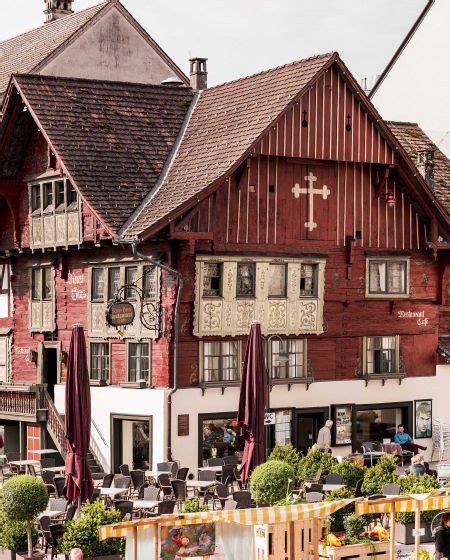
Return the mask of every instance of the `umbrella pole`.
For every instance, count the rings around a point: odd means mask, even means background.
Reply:
[[[415,506],[415,560],[419,560],[420,540],[420,515],[421,511],[420,502],[416,499]]]
[[[393,500],[390,506],[390,560],[395,560],[395,534],[396,530],[395,509],[395,503]]]

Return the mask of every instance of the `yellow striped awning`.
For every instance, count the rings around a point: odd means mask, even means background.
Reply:
[[[179,526],[211,523],[233,523],[245,525],[255,525],[272,524],[326,517],[338,510],[354,502],[356,499],[344,499],[331,502],[322,502],[310,504],[305,504],[236,510],[226,510],[202,512],[178,515],[174,514],[104,526],[99,529],[100,540],[111,538],[126,537],[129,530],[134,529],[139,531],[156,524],[163,526]]]
[[[388,498],[383,498],[371,501],[371,500],[360,501],[355,504],[355,511],[356,515],[384,513],[390,513],[393,504],[397,513],[406,513],[415,512],[417,507],[422,511],[426,511],[441,510],[450,508],[450,495],[447,495],[445,491],[439,491],[435,493],[421,494],[406,496],[396,496]]]

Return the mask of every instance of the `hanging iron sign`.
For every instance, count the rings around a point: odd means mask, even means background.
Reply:
[[[108,324],[113,327],[126,326],[132,324],[135,318],[135,311],[133,306],[130,302],[122,301],[120,302],[114,302],[109,305],[106,311],[106,319]]]

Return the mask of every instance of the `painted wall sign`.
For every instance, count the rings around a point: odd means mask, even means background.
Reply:
[[[429,322],[429,318],[425,317],[425,312],[424,310],[420,311],[407,311],[399,310],[397,313],[397,317],[400,319],[417,319],[417,324],[420,326],[427,326]]]
[[[117,327],[118,326],[124,326],[132,324],[134,320],[135,316],[135,312],[134,308],[132,304],[128,302],[117,302],[109,305],[106,314],[106,319],[109,325]]]

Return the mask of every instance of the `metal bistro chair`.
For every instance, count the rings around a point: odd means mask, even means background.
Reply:
[[[198,472],[198,480],[201,481],[209,481],[216,482],[217,480],[215,471],[207,470],[203,470]]]
[[[229,465],[238,466],[240,463],[240,459],[236,456],[227,456],[223,458],[224,464],[225,465]]]
[[[164,500],[166,501],[159,502],[157,507],[157,511],[156,515],[160,515],[173,514],[176,503],[177,502],[174,500]]]
[[[106,488],[110,488],[114,479],[115,474],[106,474],[103,479],[103,481],[101,485],[101,487]]]
[[[233,492],[232,496],[234,501],[238,503],[236,509],[247,509],[252,507],[252,502],[251,495],[249,491],[235,491],[237,492]]]
[[[185,467],[181,467],[183,468],[178,469],[177,475],[177,479],[180,480],[186,480],[189,472],[189,468]]]
[[[61,477],[55,477],[54,481],[54,485],[56,489],[56,493],[58,498],[62,498],[63,496],[63,492],[65,485],[65,478]]]
[[[187,497],[187,491],[186,482],[181,480],[178,480],[174,479],[176,480],[171,480],[171,484],[173,493],[175,500],[179,507],[186,499]]]
[[[153,501],[159,501],[160,499],[161,489],[155,486],[150,486],[143,489],[142,499],[144,500]]]
[[[46,468],[51,468],[56,466],[56,459],[54,458],[43,458],[40,460],[41,470],[42,470]]]
[[[223,484],[228,485],[232,485],[236,478],[236,473],[235,475],[236,467],[237,466],[231,465],[224,465],[222,469],[221,482]]]
[[[120,512],[122,520],[126,519],[131,520],[131,519],[133,515],[133,503],[132,501],[124,500],[114,500],[113,503],[114,508]]]
[[[134,492],[137,493],[139,489],[145,482],[145,472],[141,470],[132,470],[130,473],[132,483]]]
[[[312,483],[305,487],[304,492],[305,490],[305,495],[316,492],[317,493],[322,493],[323,491],[323,486],[322,484]]]
[[[162,489],[164,499],[172,497],[172,490],[171,481],[170,477],[168,473],[163,473],[159,475],[158,476],[158,483],[160,487],[161,491]]]
[[[67,508],[64,519],[64,524],[66,524],[74,519],[75,514],[77,509],[77,505],[73,504],[72,504]]]
[[[399,495],[401,488],[402,487],[398,484],[393,483],[391,484],[384,484],[382,487],[382,494],[387,496],[392,495],[390,496],[395,496]]]
[[[49,528],[51,536],[52,543],[52,547],[51,560],[54,559],[55,551],[57,556],[61,553],[59,549],[59,544],[61,540],[64,535],[66,528],[61,524],[51,524]],[[64,555],[67,560],[69,556]]]
[[[314,503],[321,502],[324,498],[324,494],[320,492],[308,492],[306,495],[306,499],[307,503]]]
[[[172,473],[172,469],[174,462],[163,462],[161,463],[157,463],[157,471],[163,473]]]

